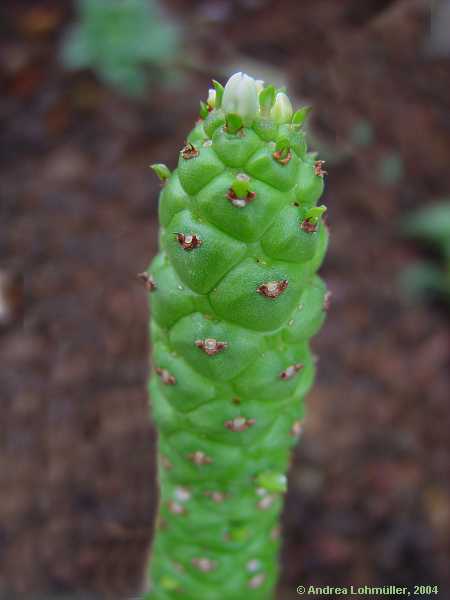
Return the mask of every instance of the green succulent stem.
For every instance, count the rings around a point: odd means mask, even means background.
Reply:
[[[321,220],[325,207],[316,205],[324,189],[324,171],[307,149],[302,134],[284,119],[292,112],[289,98],[277,95],[277,110],[270,114],[277,90],[270,85],[260,90],[250,77],[238,72],[224,88],[214,81],[215,94],[210,91],[208,113],[193,127],[173,172],[159,164],[152,167],[164,183],[159,197],[160,249],[146,273],[138,275],[149,292],[151,309],[152,368],[149,386],[153,416],[158,432],[160,503],[152,551],[148,600],[271,600],[279,574],[280,519],[292,450],[302,432],[305,397],[315,378],[315,363],[310,350],[310,340],[323,323],[329,302],[326,286],[317,275],[328,245],[328,231]]]

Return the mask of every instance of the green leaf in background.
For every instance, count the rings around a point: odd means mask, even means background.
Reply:
[[[387,187],[398,185],[402,178],[404,173],[404,164],[401,155],[395,152],[385,155],[379,162],[377,166],[377,173],[379,182]]]
[[[443,265],[435,264],[430,260],[415,263],[402,272],[400,282],[402,287],[408,295],[414,298],[422,299],[428,296],[434,296],[441,297],[450,303],[450,200],[444,199],[421,209],[404,218],[401,227],[402,233],[408,237],[419,240],[437,250],[443,259]]]
[[[176,56],[178,45],[178,31],[173,24],[163,17],[155,0],[78,0],[78,10],[79,22],[70,30],[65,39],[62,50],[62,60],[66,68],[73,70],[88,68],[92,69],[100,79],[127,94],[134,96],[141,95],[156,76],[161,77],[164,70]]]
[[[350,134],[351,140],[355,145],[360,146],[368,146],[372,144],[374,140],[375,136],[374,128],[370,122],[366,119],[361,119],[355,123],[352,129]]]
[[[426,299],[427,296],[440,296],[446,298],[450,303],[450,270],[445,271],[434,265],[431,262],[421,261],[410,266],[403,271],[400,278],[400,283],[402,288],[409,297],[418,300]]]
[[[444,257],[450,258],[450,199],[445,199],[432,205],[423,208],[406,217],[402,225],[402,232],[409,237],[421,240],[434,246],[442,253]]]

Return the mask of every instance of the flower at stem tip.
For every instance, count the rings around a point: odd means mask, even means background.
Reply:
[[[226,114],[230,113],[238,115],[242,120],[245,126],[250,126],[258,113],[258,89],[255,80],[251,77],[241,72],[238,72],[231,76],[224,88],[222,103],[222,108]]]

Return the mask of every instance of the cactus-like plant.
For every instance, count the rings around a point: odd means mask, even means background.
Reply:
[[[159,476],[161,496],[150,570],[150,599],[233,600],[270,598],[278,576],[279,520],[291,450],[302,430],[303,400],[314,379],[315,368],[308,341],[323,324],[329,298],[324,283],[316,274],[327,248],[328,233],[321,217],[326,207],[315,205],[323,190],[323,163],[307,152],[303,127],[308,108],[294,112],[286,94],[238,72],[230,78],[225,88],[215,81],[206,103],[201,103],[200,118],[179,155],[178,167],[171,173],[165,165],[152,165],[162,182],[159,210],[161,228],[160,251],[147,272],[140,274],[151,296],[153,367],[150,388],[154,419],[159,431]]]

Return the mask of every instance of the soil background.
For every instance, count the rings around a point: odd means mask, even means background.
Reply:
[[[291,471],[284,521],[284,545],[279,600],[295,600],[297,585],[439,585],[440,598],[450,597],[450,553],[448,311],[443,304],[417,304],[400,292],[398,281],[403,269],[423,254],[421,249],[401,238],[399,224],[406,213],[450,193],[450,49],[435,45],[433,26],[444,3],[412,0],[313,0],[169,1],[163,5],[184,32],[184,60],[177,89],[154,86],[141,101],[131,100],[100,84],[92,72],[67,73],[58,59],[65,30],[75,15],[70,1],[2,1],[0,9],[1,102],[0,294],[4,309],[0,332],[0,598],[72,598],[118,600],[135,597],[141,588],[157,498],[153,430],[146,392],[148,371],[147,296],[134,275],[145,269],[156,250],[158,183],[147,165],[163,161],[172,167],[212,77],[223,81],[234,70],[244,70],[257,77],[276,72],[299,102],[312,104],[311,141],[327,161],[326,202],[332,238],[322,274],[334,296],[327,323],[313,345],[319,357],[317,383],[308,398],[309,414]]]

